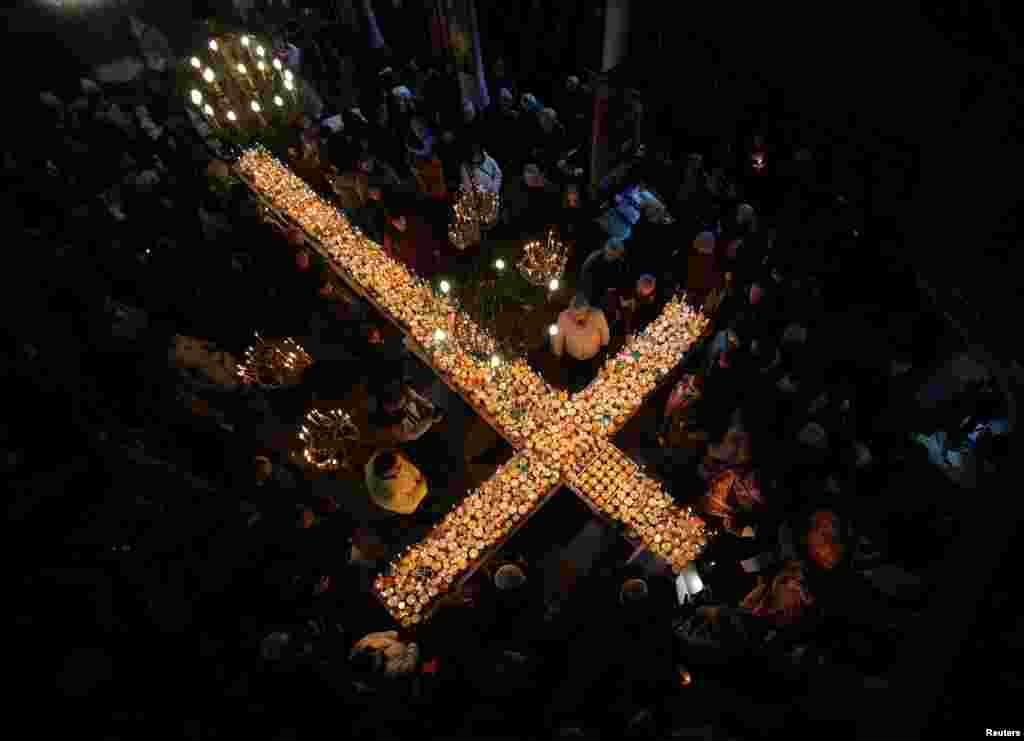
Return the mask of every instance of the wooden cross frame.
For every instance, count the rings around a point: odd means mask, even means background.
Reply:
[[[665,380],[708,325],[708,319],[676,297],[648,328],[605,364],[595,381],[574,396],[553,389],[520,358],[478,358],[461,350],[450,329],[457,307],[351,226],[343,215],[264,149],[250,149],[239,158],[235,169],[261,202],[303,230],[310,245],[319,251],[342,279],[373,304],[407,336],[411,349],[517,450],[515,455],[478,489],[469,493],[422,541],[406,549],[375,581],[374,590],[394,619],[408,627],[430,618],[441,596],[461,585],[562,486],[567,486],[599,514],[625,524],[627,538],[664,558],[677,574],[701,552],[707,541],[705,523],[688,509],[678,506],[657,480],[649,476],[609,440]]]

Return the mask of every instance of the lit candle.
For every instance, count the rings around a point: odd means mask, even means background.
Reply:
[[[214,72],[211,68],[207,67],[203,73],[203,77],[206,82],[211,84],[215,82],[216,77]]]
[[[243,35],[241,38],[241,45],[244,47],[248,48],[250,44],[250,39],[247,35]]]
[[[442,280],[439,285],[441,291],[445,294],[449,293],[451,287],[449,282],[445,280]]]
[[[247,75],[247,70],[244,64],[240,63],[239,63],[236,68],[239,73],[243,75]]]
[[[553,292],[558,290],[559,286],[559,281],[556,279],[552,279],[549,284],[549,289]]]
[[[548,331],[550,336],[554,336],[558,334],[558,329],[557,325],[553,324],[549,326],[549,330]]]
[[[500,271],[504,270],[505,266],[505,264],[504,260],[500,259],[496,260],[495,265],[496,269]]]
[[[203,98],[201,92],[195,89],[192,89],[190,95],[193,104],[197,106],[201,105]]]
[[[234,111],[230,110],[226,113],[228,120],[232,122],[233,123],[237,121],[237,117]]]
[[[190,61],[191,66],[197,70],[201,68],[201,62],[198,57],[193,56]]]

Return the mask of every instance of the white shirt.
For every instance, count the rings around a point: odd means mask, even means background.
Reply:
[[[609,326],[602,310],[591,309],[583,325],[576,321],[574,310],[567,309],[560,314],[558,321],[558,333],[552,337],[552,351],[559,357],[565,352],[577,360],[588,360],[597,355],[601,348],[607,346],[610,340]]]

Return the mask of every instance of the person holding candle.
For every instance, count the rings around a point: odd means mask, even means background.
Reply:
[[[569,360],[569,390],[575,392],[584,389],[596,375],[602,358],[601,351],[609,344],[610,336],[608,324],[604,314],[600,309],[592,307],[584,294],[576,294],[569,308],[560,314],[557,325],[557,332],[551,336],[551,350],[558,358],[567,353]]]

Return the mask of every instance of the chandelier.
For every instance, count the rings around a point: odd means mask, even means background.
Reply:
[[[306,464],[320,471],[334,471],[351,468],[351,458],[350,453],[360,438],[359,431],[348,413],[340,409],[334,409],[324,413],[313,409],[306,415],[305,422],[301,427],[299,437],[303,444],[302,458]]]
[[[292,337],[267,341],[256,333],[256,344],[247,348],[243,362],[238,365],[238,374],[243,382],[271,388],[297,385],[300,381],[303,373],[313,362],[312,357]]]
[[[568,258],[564,243],[560,240],[554,228],[549,228],[544,238],[530,241],[525,244],[523,256],[518,265],[518,269],[525,279],[533,285],[550,288],[562,278]]]

